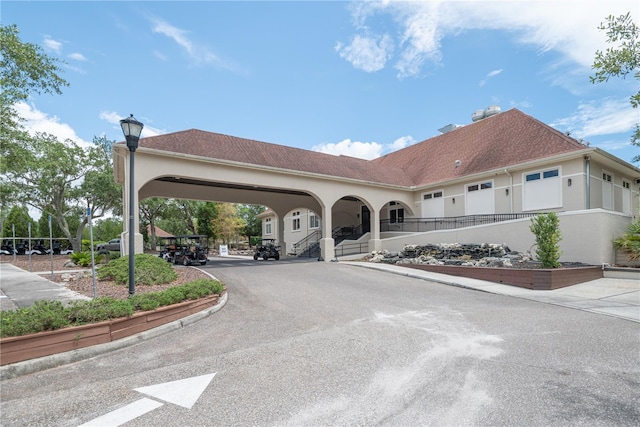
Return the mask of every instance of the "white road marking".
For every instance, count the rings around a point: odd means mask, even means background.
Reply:
[[[116,427],[124,424],[161,406],[163,406],[163,404],[147,398],[143,398],[128,405],[113,411],[109,413],[94,419],[78,427]]]
[[[205,375],[144,387],[134,389],[134,390],[152,397],[190,409],[195,403],[216,374],[216,373]]]
[[[134,389],[134,390],[152,397],[190,409],[194,405],[216,374],[216,373],[148,386]],[[126,423],[163,405],[164,404],[147,398],[144,398],[99,417],[79,426],[80,427],[116,427]]]

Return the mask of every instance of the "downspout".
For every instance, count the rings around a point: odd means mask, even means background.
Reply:
[[[589,155],[585,155],[584,157],[586,169],[586,195],[585,200],[586,204],[585,208],[590,210],[590,157]]]
[[[510,208],[510,213],[513,213],[513,177],[511,173],[506,169],[503,171],[509,176],[510,180],[509,188]]]

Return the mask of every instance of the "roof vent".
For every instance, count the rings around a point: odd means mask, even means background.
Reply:
[[[500,106],[496,105],[492,105],[483,110],[475,110],[472,114],[472,122],[476,122],[483,119],[500,113],[502,111],[501,110]]]
[[[458,168],[461,164],[461,160],[456,160],[454,164],[455,164],[455,168]]]
[[[477,110],[472,113],[472,121],[475,122],[485,118],[485,110],[481,109],[482,110]]]
[[[443,127],[437,130],[440,132],[444,134],[459,128],[463,126],[462,125],[456,124],[450,124],[448,125]]]
[[[500,106],[496,105],[494,105],[487,107],[485,110],[485,117],[489,117],[500,113],[502,111],[501,110]]]

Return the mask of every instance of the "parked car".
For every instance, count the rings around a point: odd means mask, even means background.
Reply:
[[[100,253],[107,253],[111,251],[115,251],[119,252],[121,250],[120,245],[120,240],[121,239],[117,238],[116,239],[112,239],[108,242],[99,244],[96,246],[96,250]]]

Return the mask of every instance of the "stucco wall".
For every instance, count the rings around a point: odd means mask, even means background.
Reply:
[[[562,252],[561,261],[573,261],[591,264],[612,263],[614,255],[612,240],[625,231],[631,221],[630,217],[614,212],[598,209],[559,213],[561,231],[563,238],[559,246]],[[521,252],[532,250],[535,243],[535,236],[529,231],[530,220],[524,219],[501,222],[494,224],[454,230],[445,230],[386,238],[382,240],[382,248],[391,251],[401,251],[406,244],[447,243],[506,243],[510,249]]]

